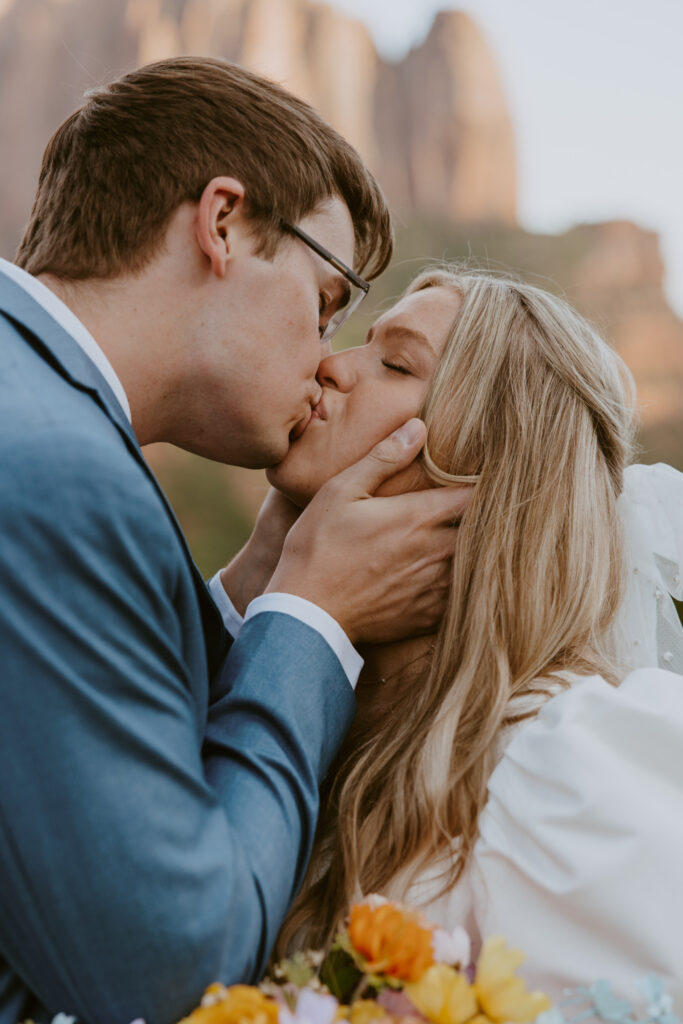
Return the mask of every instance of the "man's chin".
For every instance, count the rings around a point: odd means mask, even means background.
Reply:
[[[188,440],[184,439],[171,441],[175,446],[212,461],[227,465],[250,469],[266,470],[277,467],[287,454],[288,446],[286,440],[284,446],[259,447],[247,448],[224,443],[222,439],[214,439],[209,442],[205,440]]]

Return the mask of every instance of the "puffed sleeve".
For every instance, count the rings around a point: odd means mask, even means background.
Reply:
[[[576,681],[571,688],[547,702],[537,716],[516,733],[490,780],[489,799],[480,821],[480,833],[471,870],[475,918],[480,936],[500,934],[527,953],[524,972],[529,983],[558,999],[564,989],[606,978],[627,997],[637,998],[636,981],[652,971],[664,981],[679,1010],[683,1003],[683,677],[661,669],[640,669],[629,675],[618,689],[596,676]]]

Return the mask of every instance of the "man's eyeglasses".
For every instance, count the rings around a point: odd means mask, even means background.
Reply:
[[[327,344],[358,307],[369,291],[370,283],[366,281],[300,228],[283,220],[282,225],[286,230],[290,231],[327,262],[331,264],[345,279],[345,289],[334,312],[321,331],[321,342]]]

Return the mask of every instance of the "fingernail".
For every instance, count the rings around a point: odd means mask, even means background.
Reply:
[[[422,437],[423,430],[421,421],[418,419],[412,419],[398,429],[394,435],[403,445],[407,447],[411,446]]]

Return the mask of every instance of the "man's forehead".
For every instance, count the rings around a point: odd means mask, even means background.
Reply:
[[[354,260],[355,240],[353,223],[348,209],[341,199],[333,197],[323,203],[313,212],[301,219],[299,226],[340,260],[349,266],[353,267]]]

